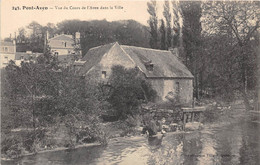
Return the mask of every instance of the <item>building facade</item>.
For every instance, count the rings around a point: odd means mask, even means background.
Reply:
[[[1,41],[0,48],[0,68],[5,68],[3,67],[7,66],[10,60],[15,60],[16,46],[15,42],[16,41],[12,42]]]
[[[51,50],[51,52],[55,55],[59,55],[57,56],[63,55],[67,55],[78,54],[77,50],[78,48],[80,52],[80,33],[76,31],[75,36],[74,38],[73,35],[68,35],[64,34],[58,35],[52,38],[48,39],[48,44]]]
[[[96,47],[89,50],[82,60],[85,61],[79,72],[81,76],[89,76],[91,80],[100,81],[107,81],[111,73],[111,68],[116,65],[121,65],[127,68],[138,68],[143,74],[148,81],[149,81],[159,97],[159,101],[160,100],[166,101],[177,96],[183,106],[191,107],[193,102],[193,76],[187,68],[178,58],[175,52],[160,50],[151,49],[132,46],[120,45],[117,42],[109,44]]]

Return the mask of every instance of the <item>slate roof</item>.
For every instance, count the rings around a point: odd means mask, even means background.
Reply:
[[[73,41],[73,39],[72,35],[68,35],[62,34],[63,35],[59,35],[49,39],[50,40],[60,40],[69,41]]]
[[[186,66],[179,60],[177,56],[170,51],[153,49],[138,47],[133,46],[119,45],[126,55],[131,58],[139,69],[144,73],[146,77],[151,78],[193,78],[193,76]],[[90,49],[87,53],[82,60],[85,60],[86,62],[79,73],[84,74],[89,70],[96,64],[99,63],[102,58],[104,54],[110,50],[114,44],[119,44],[117,43],[113,43],[105,45],[104,45]],[[153,71],[151,71],[147,70],[146,65],[144,64],[149,63],[153,64]]]
[[[103,56],[104,55],[108,52],[115,43],[111,43],[109,44],[100,46],[89,49],[87,53],[82,59],[84,61],[86,61],[82,68],[81,67],[80,74],[84,74],[88,71],[96,64],[100,62]]]
[[[193,76],[189,70],[187,68],[178,58],[176,53],[176,51],[174,55],[171,51],[159,50],[144,48],[132,46],[128,46],[122,45],[121,48],[135,61],[136,65],[140,67],[141,71],[148,77],[153,77],[162,78],[166,77],[171,78],[175,78],[179,77],[186,78],[193,78]],[[153,71],[148,71],[145,66],[145,63],[149,62],[153,63]]]

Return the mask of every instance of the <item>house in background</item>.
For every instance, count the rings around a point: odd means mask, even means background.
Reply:
[[[3,68],[8,65],[9,61],[11,60],[15,60],[16,46],[16,45],[15,41],[11,42],[3,41],[1,41],[0,46],[0,68]]]
[[[14,39],[13,42],[9,42],[1,41],[1,51],[0,49],[1,64],[0,68],[3,68],[7,66],[10,60],[14,61],[17,66],[21,66],[21,63],[24,62],[35,62],[37,57],[43,54],[44,53],[33,53],[32,51],[20,52],[16,52],[16,44]]]
[[[35,62],[37,57],[41,55],[43,55],[43,53],[34,53],[30,51],[25,51],[27,52],[16,52],[15,55],[15,60],[14,60],[16,65],[19,66],[21,66],[21,63],[26,62]]]
[[[79,74],[86,77],[90,76],[91,80],[103,81],[107,81],[107,80],[111,74],[111,68],[115,65],[121,65],[127,68],[133,68],[137,67],[144,75],[146,79],[150,82],[153,88],[157,93],[159,97],[159,100],[169,100],[166,98],[178,95],[180,101],[182,105],[188,107],[192,107],[193,99],[193,80],[194,78],[190,71],[187,68],[178,58],[177,52],[165,51],[132,46],[120,45],[116,42],[117,43],[113,43],[92,48],[89,50],[82,60],[85,62],[79,70]]]
[[[74,61],[81,57],[80,40],[80,33],[78,32],[76,32],[74,38],[73,35],[69,35],[63,34],[55,36],[52,38],[48,39],[48,32],[47,35],[47,43],[50,48],[52,54],[57,56],[59,61],[61,62],[61,65],[68,66]]]

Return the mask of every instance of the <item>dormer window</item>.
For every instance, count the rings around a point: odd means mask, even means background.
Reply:
[[[179,82],[176,82],[176,94],[179,95],[180,93],[180,86]]]
[[[106,71],[102,71],[102,79],[105,79],[106,77]]]
[[[153,71],[154,64],[152,63],[147,64],[145,65],[147,70],[149,71]]]

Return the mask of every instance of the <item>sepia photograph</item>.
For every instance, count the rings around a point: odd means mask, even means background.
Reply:
[[[0,0],[0,30],[1,108],[1,165],[229,165],[258,165],[260,160],[260,2],[250,0],[99,0]]]

